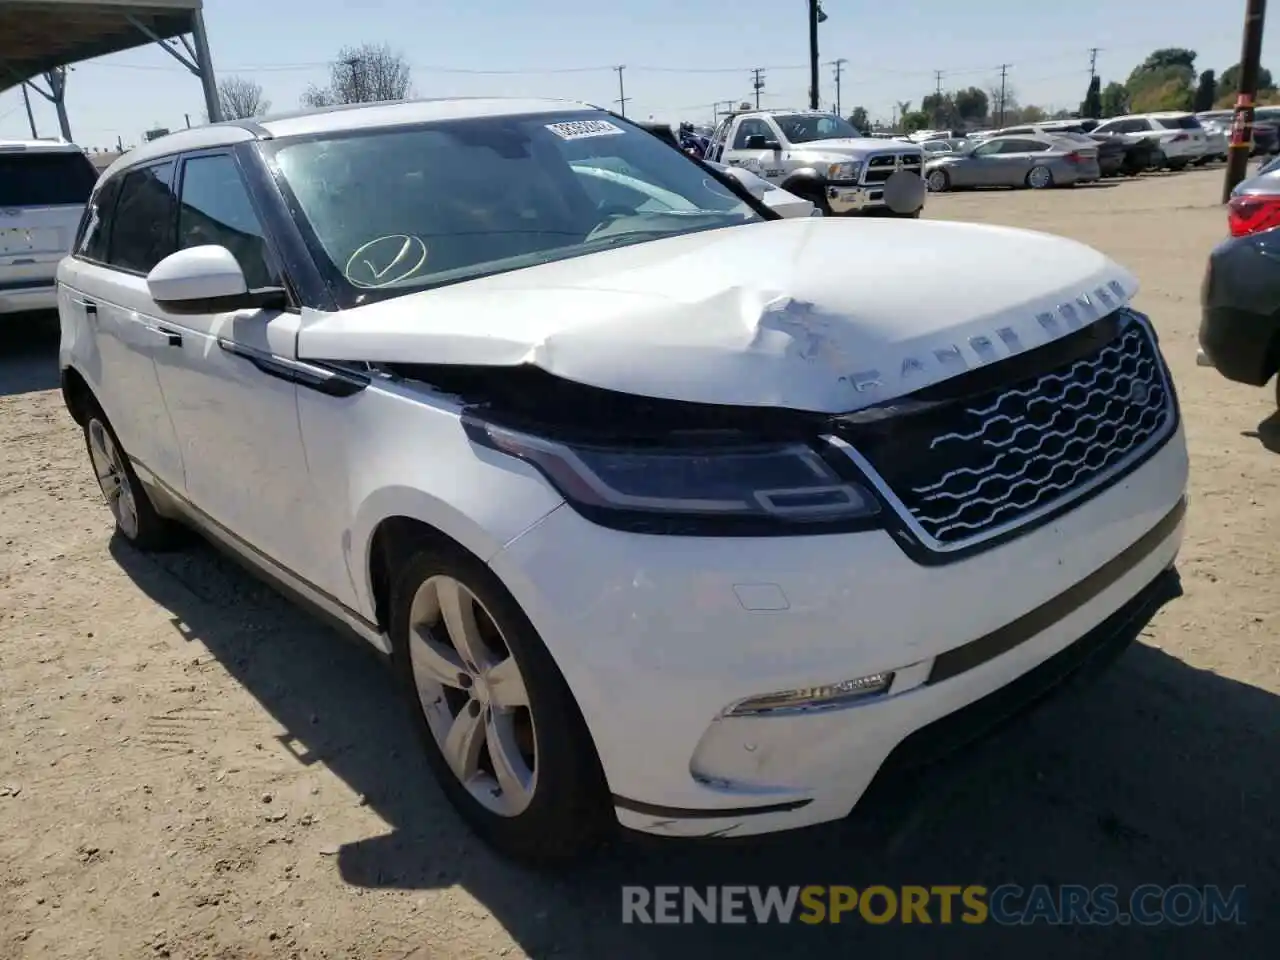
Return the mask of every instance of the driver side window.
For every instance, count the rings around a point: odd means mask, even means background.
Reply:
[[[999,153],[1003,143],[999,141],[993,141],[981,145],[974,150],[974,156],[990,156]]]
[[[221,245],[232,252],[244,272],[249,290],[280,285],[280,273],[272,265],[263,231],[234,158],[226,154],[192,157],[184,162],[179,205],[177,249],[181,249],[210,244]]]
[[[737,150],[747,149],[747,139],[752,136],[763,136],[768,140],[777,139],[767,123],[761,119],[753,118],[743,120],[739,125],[734,141],[733,148]]]

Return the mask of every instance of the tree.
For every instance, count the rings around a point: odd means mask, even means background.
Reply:
[[[338,104],[362,103],[404,99],[410,95],[411,77],[410,67],[402,55],[394,52],[386,45],[365,44],[358,47],[343,47],[330,67],[330,82],[325,88],[311,84],[302,95],[303,104],[312,108]]]
[[[1195,92],[1190,80],[1178,66],[1142,75],[1140,80],[1129,84],[1131,110],[1137,113],[1190,110],[1194,101]]]
[[[931,126],[949,128],[956,125],[958,119],[958,112],[950,94],[938,94],[934,93],[927,96],[922,99],[919,112],[929,116]]]
[[[1135,68],[1135,72],[1155,72],[1169,68],[1180,68],[1194,73],[1194,62],[1197,55],[1195,51],[1184,48],[1162,48],[1151,53],[1139,67]]]
[[[1194,95],[1193,108],[1196,112],[1211,110],[1216,99],[1217,87],[1214,70],[1206,70],[1200,74],[1198,85]]]
[[[1090,81],[1085,98],[1080,107],[1079,113],[1082,118],[1101,119],[1102,113],[1101,79],[1095,74]]]
[[[1217,88],[1220,95],[1230,94],[1231,102],[1234,103],[1239,85],[1240,66],[1237,62],[1223,71],[1218,81]],[[1273,78],[1269,70],[1264,67],[1260,67],[1258,73],[1258,92],[1274,88]]]
[[[1130,110],[1130,99],[1128,89],[1121,83],[1112,81],[1101,91],[1101,118],[1107,118],[1127,114]]]
[[[901,125],[905,133],[911,133],[928,128],[932,122],[931,116],[923,111],[908,111],[903,114],[901,118]]]
[[[988,113],[990,101],[986,92],[975,86],[970,87],[954,92],[953,99],[956,110],[961,120],[967,122],[980,122],[984,120]]]
[[[218,94],[223,118],[227,120],[251,118],[260,116],[269,110],[270,102],[263,97],[263,87],[255,81],[237,76],[227,76],[218,83]]]
[[[856,106],[851,112],[848,118],[849,123],[859,131],[864,133],[870,129],[870,122],[867,110],[861,106]]]

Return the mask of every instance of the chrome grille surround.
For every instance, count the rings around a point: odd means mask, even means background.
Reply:
[[[888,153],[871,155],[865,160],[861,181],[863,185],[874,185],[883,184],[895,171],[902,170],[921,175],[923,159],[919,153]]]
[[[944,553],[973,549],[986,541],[1006,535],[1109,484],[1150,455],[1174,434],[1178,421],[1174,388],[1147,320],[1131,312],[1126,329],[1097,352],[1022,383],[1014,384],[958,404],[953,426],[931,437],[917,475],[889,482],[868,457],[840,437],[827,438],[857,465],[910,533],[931,552]]]

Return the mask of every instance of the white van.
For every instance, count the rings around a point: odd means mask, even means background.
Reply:
[[[29,141],[0,141],[0,315],[25,311],[50,310],[57,308],[55,275],[59,262],[70,250],[86,202],[96,182],[97,170],[79,146],[60,140],[37,140]]]

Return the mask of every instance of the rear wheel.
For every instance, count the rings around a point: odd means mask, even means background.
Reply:
[[[1047,167],[1041,165],[1037,165],[1030,170],[1026,178],[1026,182],[1027,186],[1033,189],[1045,189],[1053,186],[1054,183],[1052,173]]]
[[[929,173],[926,179],[926,185],[929,191],[934,192],[946,192],[950,187],[950,179],[945,170],[939,169],[935,169]]]
[[[602,769],[585,723],[565,681],[526,615],[487,567],[459,550],[425,545],[411,555],[398,576],[392,600],[392,637],[398,671],[426,746],[427,757],[448,799],[471,828],[498,851],[521,862],[545,865],[581,858],[600,844],[616,824]]]
[[[161,550],[175,546],[181,541],[182,527],[158,514],[107,418],[95,404],[90,406],[84,424],[86,444],[101,492],[114,518],[118,533],[140,550],[149,551]]]

